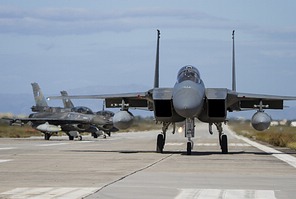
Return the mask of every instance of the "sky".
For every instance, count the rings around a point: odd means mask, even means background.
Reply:
[[[121,87],[120,91],[125,92],[140,91],[133,89],[152,88],[153,83],[156,47],[157,29],[161,30],[160,51],[160,87],[173,87],[178,70],[185,65],[193,65],[198,68],[206,87],[214,88],[231,88],[232,38],[232,30],[235,30],[235,37],[237,90],[241,92],[296,96],[296,24],[295,19],[296,1],[292,0],[281,1],[277,0],[223,0],[186,0],[182,1],[176,0],[110,0],[106,1],[98,0],[1,0],[0,7],[0,94],[32,93],[30,83],[38,81],[45,94],[59,94],[59,90],[69,90],[75,92],[70,94],[81,94],[85,88],[90,87],[111,88],[105,93],[114,93],[113,87]],[[102,93],[83,93],[86,94],[104,94]]]

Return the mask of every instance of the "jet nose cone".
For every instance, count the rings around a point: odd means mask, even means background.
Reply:
[[[202,109],[204,98],[205,93],[204,86],[200,84],[198,84],[191,82],[183,82],[175,85],[173,93],[173,102],[174,108],[178,114],[185,118],[192,118],[198,115]]]

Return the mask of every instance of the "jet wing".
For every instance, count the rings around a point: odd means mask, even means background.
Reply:
[[[104,99],[107,108],[111,108],[122,107],[122,103],[123,103],[129,107],[133,107],[138,108],[148,107],[148,103],[147,100],[149,100],[151,95],[147,92],[136,92],[134,93],[129,93],[113,94],[93,95],[79,95],[67,96],[67,98],[74,99]],[[55,99],[64,99],[64,97],[62,96],[52,96],[47,98],[48,100]]]
[[[47,122],[51,124],[61,125],[64,124],[87,124],[91,122],[85,119],[66,119],[48,118],[12,118],[14,119],[6,118],[2,118],[9,121],[10,121],[11,124],[16,123],[26,123],[30,122],[35,123],[43,123]]]
[[[225,101],[226,109],[231,112],[232,111],[241,111],[254,109],[258,109],[261,101],[264,109],[283,109],[284,107],[284,101],[287,100],[296,100],[296,96],[286,96],[270,95],[260,94],[246,93],[242,93],[223,88],[207,88],[206,91],[206,97],[209,102],[207,103],[213,102],[220,101],[220,105],[224,104]]]
[[[243,93],[242,93],[230,91],[228,93],[228,98],[232,99],[233,103],[235,100],[235,105],[233,110],[241,111],[243,110],[258,109],[261,101],[264,109],[283,109],[284,107],[284,101],[291,100],[296,100],[296,96],[288,96],[268,95],[263,94]]]
[[[296,97],[294,96],[284,96],[272,95],[258,94],[242,93],[237,93],[238,98],[245,99],[257,99],[274,100],[296,100]]]

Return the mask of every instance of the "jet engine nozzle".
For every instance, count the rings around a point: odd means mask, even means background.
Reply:
[[[113,118],[113,123],[114,127],[116,127],[118,129],[126,129],[130,127],[132,125],[134,117],[129,111],[120,111],[116,113],[115,114]]]
[[[257,111],[259,112],[256,112],[253,116],[251,121],[253,128],[257,130],[258,131],[263,131],[269,128],[271,121],[271,117],[267,114],[261,111]]]

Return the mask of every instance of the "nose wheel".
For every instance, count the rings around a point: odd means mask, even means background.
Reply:
[[[193,140],[192,142],[191,140],[187,142],[187,155],[191,155],[191,154],[193,147]]]

